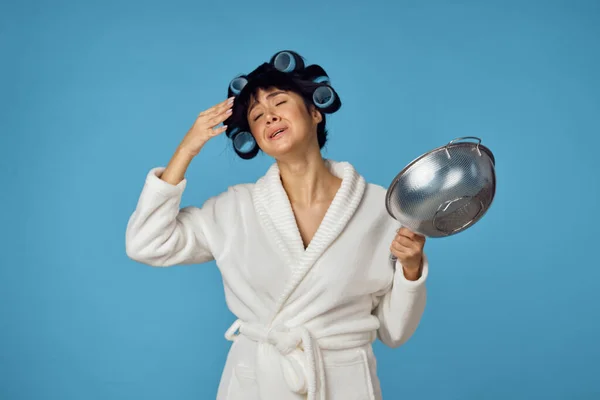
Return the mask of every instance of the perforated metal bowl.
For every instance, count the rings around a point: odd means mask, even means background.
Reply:
[[[461,137],[451,141],[446,145],[435,149],[414,160],[397,175],[389,186],[386,197],[386,207],[389,214],[407,228],[426,237],[443,237],[456,234],[472,226],[484,216],[494,199],[496,187],[495,158],[491,151],[481,144],[481,139],[474,137]],[[479,143],[459,142],[465,139],[475,139]]]

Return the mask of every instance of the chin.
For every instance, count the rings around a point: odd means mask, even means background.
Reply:
[[[291,160],[299,158],[303,158],[309,153],[311,153],[312,149],[308,149],[303,146],[283,146],[279,148],[273,148],[266,150],[268,151],[263,150],[263,152],[272,157],[278,160],[284,160],[286,159]],[[316,151],[320,152],[319,150]]]
[[[276,159],[288,158],[306,154],[312,143],[307,143],[308,139],[304,137],[291,135],[286,136],[279,139],[273,140],[266,139],[262,144],[261,148],[264,153]]]
[[[263,149],[263,152],[270,156],[274,158],[283,158],[291,154],[295,153],[294,148],[291,146],[281,146],[283,147],[278,147],[276,148],[272,147],[265,149]]]
[[[268,140],[260,147],[265,153],[274,157],[282,156],[294,151],[294,149],[298,147],[290,138],[282,138],[278,140]]]

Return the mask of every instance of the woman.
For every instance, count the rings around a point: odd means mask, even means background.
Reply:
[[[297,53],[286,51],[277,54],[250,74],[233,79],[229,91],[231,98],[201,113],[183,139],[166,167],[154,168],[148,174],[136,208],[128,223],[126,238],[127,253],[130,258],[152,266],[166,266],[204,263],[215,259],[222,275],[228,307],[238,319],[226,333],[226,338],[233,341],[218,390],[217,399],[271,400],[314,399],[326,400],[382,399],[371,342],[377,338],[390,347],[400,346],[413,334],[419,323],[425,306],[428,263],[423,251],[425,238],[397,225],[387,213],[384,206],[385,188],[366,182],[349,163],[323,159],[320,151],[326,141],[325,114],[337,111],[341,103],[324,70],[316,65],[307,66]],[[186,184],[185,173],[192,160],[209,140],[226,131],[240,157],[250,159],[260,150],[276,160],[265,175],[255,183],[237,185],[209,199],[200,207],[179,207]]]

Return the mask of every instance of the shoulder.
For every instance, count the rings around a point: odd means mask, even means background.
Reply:
[[[384,201],[387,193],[387,189],[384,187],[378,184],[366,182],[366,188],[365,192],[369,194],[368,195],[381,200]]]
[[[356,168],[352,162],[348,161],[341,161],[326,159],[329,166],[339,178],[340,176],[356,178],[354,179],[364,181],[365,185],[365,196],[382,199],[386,197],[387,189],[384,187],[374,183],[368,182],[361,172]]]
[[[399,228],[399,224],[388,212],[386,205],[387,188],[381,185],[367,182],[365,186],[365,190],[362,201],[360,206],[360,210],[364,215],[368,215],[368,219],[374,224],[385,231],[393,231]]]
[[[252,192],[255,185],[254,183],[243,183],[230,186],[225,190],[208,198],[203,205],[203,207],[210,206],[222,208],[236,208],[241,203],[251,200]]]
[[[248,207],[252,207],[252,203],[250,195],[252,184],[239,184],[228,187],[224,190],[207,198],[199,203],[181,208],[180,213],[180,218],[188,218],[196,223],[202,223],[205,230],[213,232],[224,231],[231,227],[235,227],[245,213],[244,210]]]
[[[240,208],[243,208],[247,206],[252,206],[255,194],[258,187],[265,186],[265,182],[270,175],[273,175],[273,172],[276,168],[276,164],[270,167],[266,174],[260,177],[255,182],[244,182],[229,186],[223,191],[207,199],[203,205],[203,207],[218,207],[219,209],[226,210],[228,209],[239,212]]]
[[[376,203],[382,207],[385,211],[385,201],[387,194],[387,188],[381,185],[374,183],[366,182],[365,189],[365,193],[364,197],[366,202],[371,203]]]
[[[344,176],[352,179],[356,182],[362,182],[361,185],[364,185],[364,191],[362,195],[361,205],[359,207],[362,211],[366,211],[372,216],[379,216],[384,217],[388,214],[385,205],[385,201],[387,190],[384,186],[375,183],[369,182],[366,179],[355,167],[351,162],[345,161],[339,161],[327,160],[329,164],[338,176]]]
[[[387,189],[380,185],[372,183],[366,183],[365,190],[363,198],[363,206],[367,208],[379,217],[383,218],[385,217],[389,217],[385,203],[386,201]]]

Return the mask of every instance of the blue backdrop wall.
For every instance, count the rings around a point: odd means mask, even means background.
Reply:
[[[596,256],[599,194],[598,147],[600,143],[600,1],[442,1],[304,2],[82,1],[7,1],[0,5],[0,170],[2,174],[0,229],[0,400],[213,399],[229,345],[222,335],[234,318],[226,308],[220,276],[214,263],[158,270],[129,260],[125,253],[124,231],[149,168],[164,165],[199,112],[224,99],[230,78],[249,71],[281,49],[292,49],[327,69],[345,105],[329,119],[330,140],[324,156],[352,163],[369,181],[386,186],[410,160],[459,136],[478,136],[497,158],[498,189],[493,206],[481,222],[458,236],[427,241],[426,250],[431,260],[428,307],[416,335],[404,346],[393,351],[376,342],[382,385],[386,399],[600,399],[600,324],[599,263]],[[211,141],[190,167],[183,205],[197,205],[233,184],[256,181],[272,162],[266,155],[249,162],[237,159],[223,136]]]

